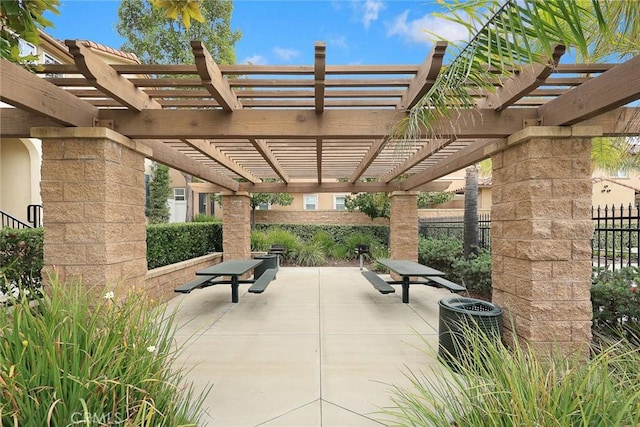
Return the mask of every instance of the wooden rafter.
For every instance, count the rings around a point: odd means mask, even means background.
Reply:
[[[400,183],[359,182],[351,184],[340,182],[330,182],[320,184],[314,183],[301,183],[296,182],[288,184],[276,183],[259,183],[255,184],[241,183],[238,191],[275,193],[279,192],[302,193],[335,193],[358,192],[389,192],[401,190]],[[420,190],[425,191],[442,191],[444,186],[440,183],[428,183]],[[448,186],[444,185],[445,189]]]
[[[196,67],[202,81],[202,84],[225,111],[231,111],[241,109],[242,105],[237,98],[227,82],[223,77],[221,71],[201,41],[192,41],[191,45],[195,59]]]
[[[448,43],[444,41],[437,41],[432,51],[425,61],[420,67],[416,76],[411,81],[406,91],[398,105],[399,109],[408,110],[414,107],[417,103],[429,90],[433,85],[440,71]]]
[[[410,191],[434,180],[490,157],[494,153],[506,148],[506,140],[502,139],[491,139],[487,140],[480,140],[454,153],[447,157],[436,166],[429,168],[422,172],[413,175],[401,183],[403,191]]]
[[[534,64],[527,67],[521,72],[510,77],[502,86],[497,88],[495,93],[488,93],[483,101],[478,103],[478,108],[491,108],[497,111],[501,111],[514,104],[528,94],[543,84],[557,66],[566,49],[564,45],[556,45],[552,56],[547,64]]]
[[[539,116],[544,126],[565,125],[571,125],[593,117],[640,99],[640,54],[631,59],[608,70],[602,74],[539,107]]]
[[[389,182],[413,167],[452,141],[452,139],[443,139],[435,142],[428,141],[423,145],[424,146],[411,156],[407,158],[404,162],[398,165],[384,176],[380,178],[380,182]]]
[[[317,182],[318,184],[322,184],[322,176],[323,148],[323,143],[322,139],[317,139],[316,144],[316,156],[317,178]]]
[[[186,144],[215,161],[227,169],[235,173],[253,183],[260,182],[259,178],[245,168],[234,161],[222,152],[208,140],[185,139],[181,140]]]
[[[197,177],[211,183],[232,191],[238,191],[239,187],[238,182],[226,176],[212,170],[199,162],[172,148],[159,140],[137,140],[153,150],[153,154],[148,158],[171,167],[180,171]]]
[[[315,111],[319,113],[324,112],[325,92],[325,79],[326,57],[326,44],[323,42],[316,42],[315,47],[314,79],[315,103]]]
[[[106,95],[116,100],[125,106],[138,112],[147,109],[161,108],[160,104],[150,98],[146,94],[136,87],[127,79],[119,74],[90,49],[84,44],[87,42],[76,40],[66,40],[65,43],[73,57],[78,69],[90,85],[97,88]]]
[[[371,147],[367,153],[361,161],[356,169],[349,178],[348,182],[352,184],[356,182],[365,172],[371,164],[377,157],[388,142],[390,138],[387,136],[377,141],[374,141]]]
[[[98,115],[98,109],[90,104],[39,78],[28,71],[4,59],[0,59],[0,101],[29,112],[35,113],[63,125],[85,127],[91,127]]]
[[[254,139],[250,139],[250,141],[263,158],[270,166],[277,175],[281,178],[284,183],[288,183],[290,180],[288,174],[284,170],[267,145],[266,141],[262,140]]]

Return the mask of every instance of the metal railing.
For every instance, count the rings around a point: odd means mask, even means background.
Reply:
[[[2,211],[0,211],[0,219],[2,228],[13,228],[17,229],[28,228],[32,228],[31,226],[14,217],[13,216]]]
[[[454,238],[462,240],[464,232],[464,218],[460,216],[458,217],[447,217],[423,218],[419,220],[419,235],[426,238],[442,239],[443,238]],[[478,218],[479,228],[479,244],[481,248],[489,249],[491,245],[490,226],[491,228],[491,219],[489,214],[480,214]]]
[[[592,219],[594,223],[594,233],[592,241],[593,267],[604,268],[613,270],[627,266],[638,266],[640,254],[638,254],[640,230],[640,203],[635,206],[629,204],[628,206],[620,205],[619,207],[611,206],[592,208]]]
[[[32,227],[37,228],[42,226],[42,215],[43,209],[42,205],[36,204],[32,204],[27,206],[27,221],[32,224]]]

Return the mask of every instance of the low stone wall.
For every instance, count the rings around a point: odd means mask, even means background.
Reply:
[[[366,215],[360,212],[336,211],[332,210],[328,211],[298,211],[276,210],[257,210],[255,214],[256,223],[265,224],[307,224],[330,225],[389,225],[389,220],[385,218],[377,218],[373,220]]]
[[[196,271],[222,262],[222,253],[214,253],[158,268],[148,271],[146,278],[145,285],[150,297],[161,303],[165,302],[176,296],[174,289],[178,286],[194,279]]]

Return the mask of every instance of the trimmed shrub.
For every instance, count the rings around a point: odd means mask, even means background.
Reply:
[[[450,277],[454,278],[459,281],[460,277],[456,273],[453,264],[457,261],[463,258],[463,252],[462,241],[458,239],[433,239],[420,237],[418,245],[418,259],[420,263],[444,272]]]
[[[464,284],[468,290],[478,294],[486,299],[490,299],[492,288],[492,266],[491,253],[485,249],[481,249],[477,254],[468,259],[461,258],[453,262],[452,267],[456,274]]]
[[[640,329],[640,290],[637,286],[640,279],[640,269],[636,267],[626,267],[613,272],[606,270],[595,271],[592,282],[591,291],[591,296],[593,312],[593,327],[595,332],[614,336],[621,335],[630,338],[629,334],[634,335],[636,343],[640,345],[638,333]]]
[[[148,268],[152,269],[186,260],[222,250],[222,227],[221,223],[203,222],[201,223],[177,223],[148,225],[147,230],[147,260]]]
[[[6,228],[0,230],[0,304],[10,302],[19,297],[21,290],[32,292],[40,292],[42,285],[41,270],[43,266],[43,244],[44,232],[42,228],[28,229],[10,229]]]

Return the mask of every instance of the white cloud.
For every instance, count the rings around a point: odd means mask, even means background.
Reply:
[[[267,64],[267,59],[262,56],[257,54],[250,57],[245,58],[241,63],[246,64],[259,65],[263,65]]]
[[[348,44],[345,36],[334,36],[327,39],[327,45],[337,49],[348,49]]]
[[[458,41],[468,40],[470,36],[468,30],[462,26],[441,18],[434,17],[428,14],[414,20],[408,20],[409,11],[407,10],[395,18],[387,30],[387,36],[397,36],[403,38],[407,41],[415,43],[429,44],[433,41],[435,37],[426,31],[434,33],[445,40],[453,42]]]
[[[385,7],[384,3],[380,0],[365,0],[365,1],[362,7],[362,13],[363,11],[362,20],[365,28],[368,28],[372,22],[378,19],[380,11],[382,11]]]
[[[275,47],[273,50],[276,56],[280,59],[284,61],[288,61],[295,57],[299,56],[300,52],[296,50],[290,49],[286,49],[278,47]]]

